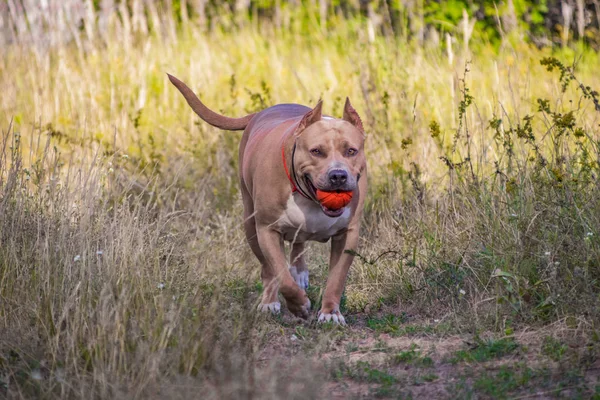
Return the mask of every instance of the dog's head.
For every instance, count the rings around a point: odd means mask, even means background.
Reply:
[[[321,116],[322,102],[318,103],[316,107],[304,115],[295,133],[296,137],[296,150],[294,160],[295,173],[304,190],[315,199],[317,189],[328,192],[341,191],[355,191],[360,177],[366,166],[366,159],[364,153],[364,144],[365,136],[361,119],[350,103],[347,98],[342,119],[337,119]],[[326,214],[333,217],[341,215],[343,209],[334,211],[323,208]]]

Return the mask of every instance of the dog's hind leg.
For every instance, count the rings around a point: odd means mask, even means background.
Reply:
[[[283,239],[280,233],[274,229],[269,225],[263,225],[259,224],[256,227],[260,249],[266,262],[263,266],[263,277],[273,278],[279,285],[279,289],[286,301],[288,310],[297,316],[307,318],[310,308],[310,302],[304,290],[300,288],[292,277],[288,269],[288,263],[284,253]]]
[[[257,258],[261,265],[261,277],[263,285],[263,293],[261,302],[258,307],[259,311],[266,312],[270,312],[274,314],[280,313],[281,305],[278,299],[279,284],[274,274],[270,273],[270,269],[266,267],[266,260],[260,248],[257,233],[252,199],[246,190],[242,189],[242,196],[244,208],[244,228],[247,241],[251,249]]]
[[[292,244],[292,248],[290,256],[290,272],[292,276],[300,288],[306,290],[309,286],[309,273],[306,264],[304,254],[306,251],[304,242],[295,242]]]

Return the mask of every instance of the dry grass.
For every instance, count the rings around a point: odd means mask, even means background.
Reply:
[[[239,115],[281,102],[313,103],[322,96],[328,113],[339,117],[345,96],[349,96],[369,126],[368,151],[372,182],[359,252],[345,292],[345,311],[356,326],[382,309],[444,320],[455,333],[489,330],[497,333],[560,320],[591,335],[599,320],[597,294],[600,276],[600,201],[598,197],[599,113],[573,82],[563,93],[556,71],[550,73],[539,61],[552,53],[508,40],[497,51],[480,44],[472,55],[458,52],[451,61],[438,47],[420,47],[385,36],[370,40],[361,21],[337,22],[328,33],[301,34],[301,26],[284,31],[267,24],[204,32],[191,23],[180,26],[175,36],[155,37],[108,29],[108,39],[41,50],[22,45],[8,47],[0,62],[0,120],[4,126],[0,149],[0,394],[11,397],[186,398],[201,393],[210,398],[288,397],[315,398],[327,378],[322,362],[310,357],[336,345],[345,333],[302,324],[289,318],[265,320],[254,312],[261,291],[258,266],[243,240],[236,177],[238,134],[221,132],[201,124],[167,82],[166,71],[188,82],[210,106],[228,115]],[[311,299],[317,308],[327,269],[327,245],[311,245]],[[598,54],[583,50],[575,74],[581,82],[599,89]],[[262,353],[291,334],[314,338],[302,357],[279,348],[263,360]],[[563,60],[573,60],[573,50],[553,54]],[[538,112],[538,99],[549,99],[546,111]],[[527,115],[534,115],[529,133]]]

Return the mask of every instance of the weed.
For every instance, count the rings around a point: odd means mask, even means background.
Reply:
[[[449,361],[453,364],[460,362],[483,362],[502,357],[514,353],[519,347],[518,343],[511,337],[496,339],[492,338],[485,340],[476,335],[474,343],[470,344],[470,348],[467,350],[460,350],[454,353],[454,354]]]
[[[440,378],[435,374],[426,374],[422,376],[421,375],[421,379],[425,382],[432,382],[437,380]]]
[[[546,336],[543,341],[541,350],[543,354],[549,357],[554,361],[561,361],[563,358],[568,348],[565,344],[551,336]]]
[[[332,367],[334,377],[339,380],[347,378],[360,382],[379,385],[379,389],[386,390],[390,390],[393,384],[397,383],[397,379],[393,376],[382,370],[372,367],[370,363],[364,361],[360,361],[353,365],[348,365],[338,360],[338,363]]]
[[[390,351],[390,349],[388,345],[385,341],[381,340],[377,340],[372,349],[372,351],[386,353]]]
[[[359,346],[356,344],[352,342],[348,342],[350,343],[347,343],[345,348],[346,354],[349,354],[358,350],[359,350]]]
[[[502,366],[495,374],[490,375],[486,374],[477,378],[474,383],[474,387],[477,391],[482,392],[491,397],[501,399],[510,397],[510,393],[517,389],[525,389],[530,383],[531,379],[535,377],[534,371],[528,368],[521,370],[517,370],[513,367],[506,367]]]
[[[394,362],[398,364],[399,363],[409,363],[413,362],[416,358],[418,358],[420,353],[417,349],[417,346],[414,344],[412,344],[409,350],[398,353],[394,356]]]
[[[401,330],[400,325],[404,323],[408,320],[407,315],[403,313],[399,316],[391,314],[386,315],[382,317],[372,317],[367,319],[367,327],[379,333],[398,334]]]
[[[385,372],[371,367],[368,363],[362,362],[358,362],[356,366],[356,379],[364,381],[370,383],[376,383],[381,384],[385,386],[390,386],[396,382],[396,378],[393,376]]]

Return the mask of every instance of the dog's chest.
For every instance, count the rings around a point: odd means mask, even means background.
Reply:
[[[292,194],[288,200],[286,209],[278,221],[278,227],[284,238],[284,240],[294,242],[303,242],[309,240],[319,241],[324,242],[348,226],[350,220],[351,212],[350,208],[345,209],[341,216],[334,218],[329,217],[324,214],[319,206],[312,201],[304,198],[298,194]]]

